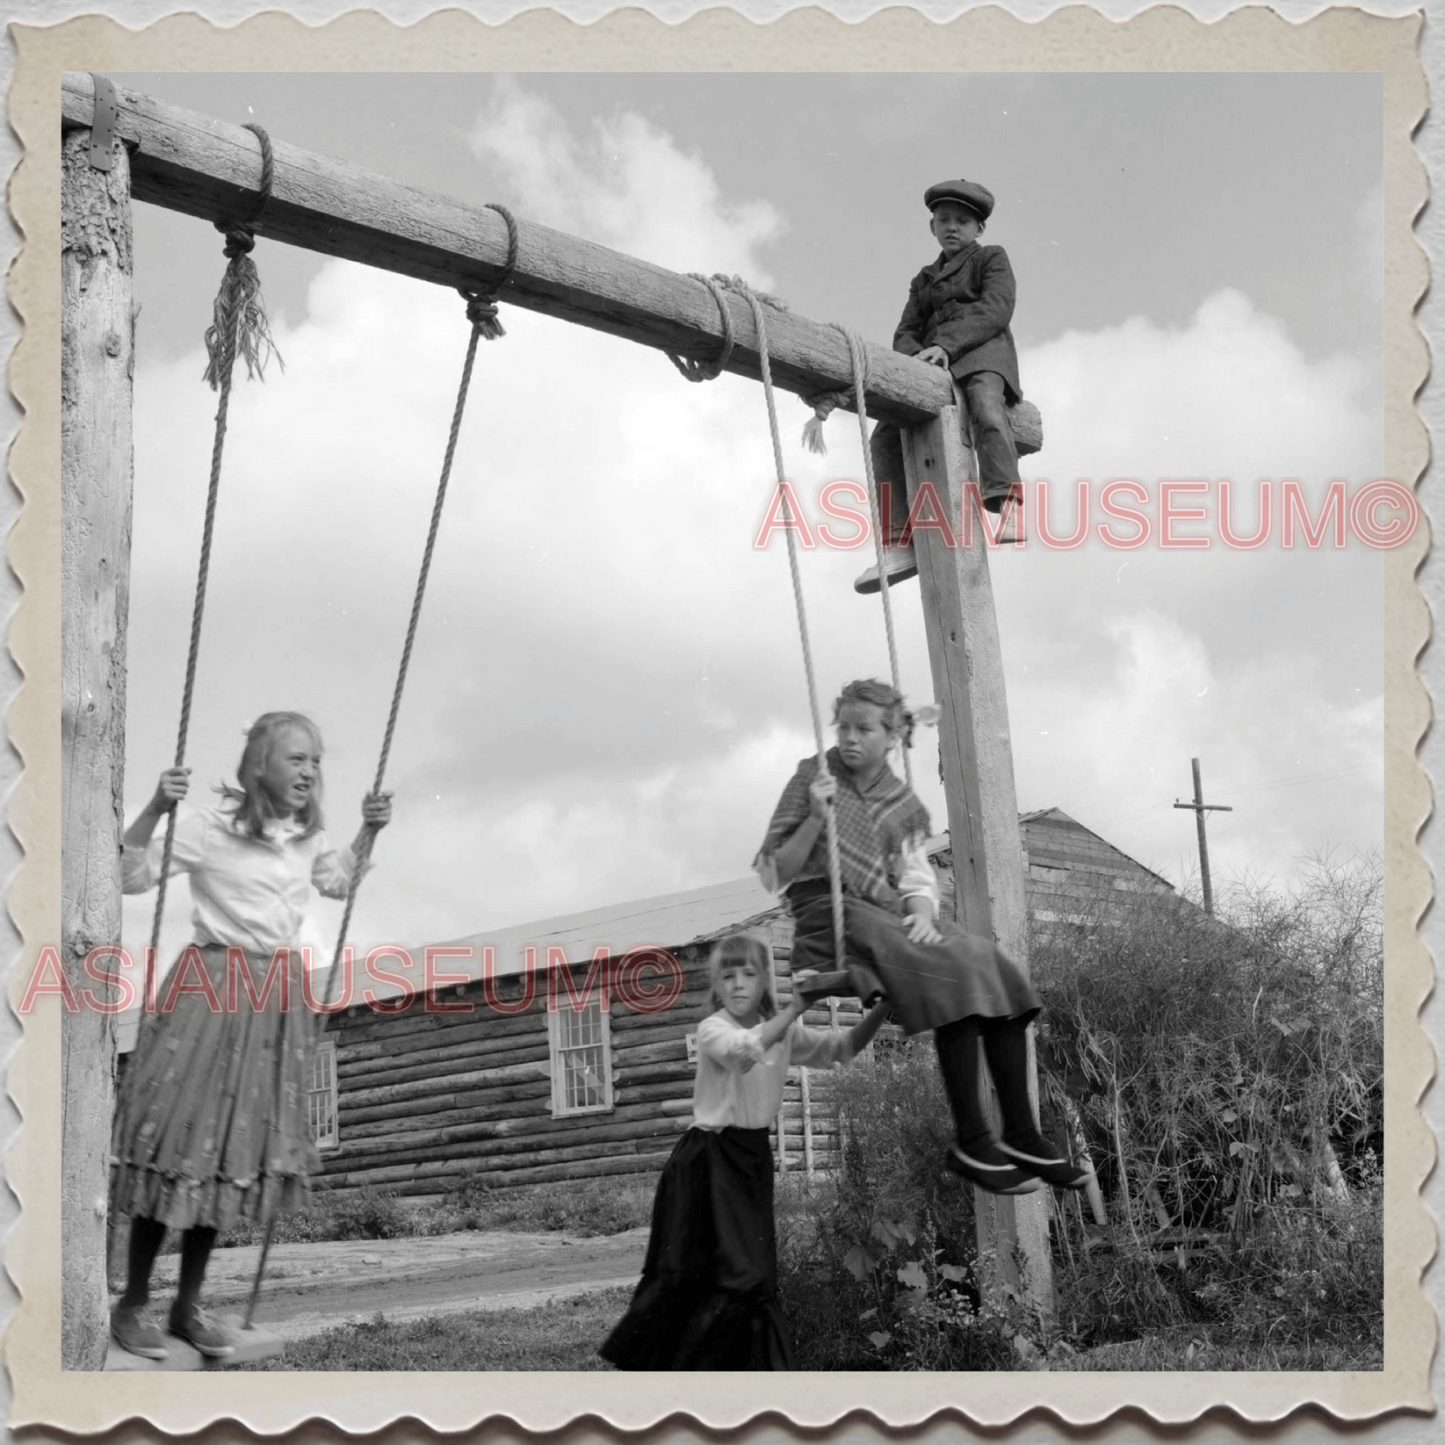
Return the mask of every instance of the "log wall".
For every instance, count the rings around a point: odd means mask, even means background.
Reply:
[[[553,1118],[545,987],[525,1014],[502,1017],[486,1007],[476,983],[441,994],[443,1003],[470,1002],[472,1012],[428,1013],[418,999],[403,1013],[382,1016],[361,1005],[329,1020],[325,1036],[337,1044],[339,1147],[323,1152],[322,1190],[341,1193],[371,1187],[407,1196],[438,1195],[480,1180],[495,1187],[659,1171],[690,1119],[694,1066],[688,1060],[686,1037],[711,1010],[707,980],[708,941],[675,951],[684,969],[684,992],[665,1014],[635,1013],[613,995],[609,1019],[613,1097],[610,1110]],[[805,1091],[801,1070],[792,1070],[783,1105],[780,1169],[829,1171],[838,1158],[837,1124],[825,1075],[810,1070]],[[788,967],[791,921],[780,915],[764,922],[772,937],[782,1000],[792,995]],[[499,983],[503,1003],[521,996],[519,979]],[[827,1027],[830,1011],[820,1006],[805,1018],[811,1026]],[[841,1012],[856,1016],[857,1002],[845,1001]]]

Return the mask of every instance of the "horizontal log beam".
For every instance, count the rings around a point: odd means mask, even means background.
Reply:
[[[557,1165],[565,1167],[570,1161],[595,1160],[597,1173],[607,1172],[608,1163],[617,1158],[653,1153],[655,1136],[629,1141],[610,1141],[574,1146],[557,1150],[543,1149],[505,1156],[473,1153],[469,1150],[435,1159],[352,1170],[336,1178],[350,1183],[370,1183],[383,1187],[431,1177],[445,1177],[468,1171],[488,1178],[493,1171],[501,1173]],[[669,1138],[682,1130],[682,1120],[662,1130],[660,1137]]]
[[[342,1160],[349,1171],[406,1164],[435,1166],[467,1158],[494,1158],[500,1161],[526,1155],[526,1164],[564,1160],[568,1149],[586,1147],[596,1156],[615,1151],[614,1145],[675,1134],[684,1130],[688,1122],[655,1112],[650,1117],[550,1134],[477,1136],[444,1140],[430,1140],[400,1147],[369,1147]]]
[[[550,1063],[544,1062],[520,1064],[447,1075],[442,1081],[423,1080],[395,1085],[356,1089],[343,1096],[347,1104],[354,1109],[456,1094],[468,1089],[550,1080]]]
[[[273,139],[275,181],[257,235],[453,288],[495,285],[503,273],[507,247],[507,226],[497,212],[419,190],[358,167]],[[499,300],[672,353],[706,360],[719,355],[722,333],[717,304],[707,288],[689,277],[520,219],[517,264]],[[213,222],[246,216],[254,202],[260,167],[258,139],[249,131],[117,86],[118,133],[130,148],[133,198]],[[835,328],[769,306],[766,320],[773,382],[801,395],[847,388],[853,382],[847,342]],[[908,427],[924,424],[952,402],[950,383],[943,371],[875,344],[868,344],[870,414]],[[745,298],[730,293],[728,303],[736,342],[726,370],[755,379],[760,377],[758,341],[751,309]],[[62,79],[62,120],[66,129],[92,124],[93,80],[88,73],[65,73]]]
[[[410,1105],[394,1104],[341,1113],[340,1132],[343,1146],[348,1139],[395,1131],[409,1120],[417,1127],[431,1127],[450,1122],[467,1122],[479,1120],[501,1120],[524,1123],[534,1118],[547,1117],[550,1112],[550,1081],[498,1090],[483,1090],[432,1100],[412,1101]]]
[[[494,1171],[486,1166],[486,1161],[476,1161],[478,1167],[443,1175],[391,1180],[362,1177],[352,1184],[349,1176],[337,1176],[334,1186],[330,1178],[315,1181],[330,1196],[345,1198],[366,1187],[380,1187],[404,1196],[445,1195],[483,1178],[490,1187],[501,1188],[555,1182],[591,1177],[659,1172],[669,1157],[669,1151],[598,1159],[576,1163]]]
[[[540,1037],[532,1040],[470,1041],[452,1049],[425,1050],[399,1055],[390,1060],[364,1061],[362,1068],[346,1071],[339,1070],[341,1090],[345,1091],[371,1087],[382,1081],[395,1084],[428,1077],[440,1087],[446,1087],[448,1079],[483,1062],[492,1067],[544,1060],[550,1055],[547,1037],[539,1030]]]
[[[346,1162],[385,1154],[404,1159],[444,1156],[424,1155],[421,1151],[447,1146],[461,1150],[461,1146],[486,1142],[495,1152],[506,1153],[554,1144],[558,1146],[645,1135],[649,1129],[663,1133],[665,1117],[656,1105],[645,1102],[603,1114],[560,1117],[541,1116],[524,1122],[504,1119],[386,1133],[361,1139],[343,1137],[337,1157]],[[488,1150],[479,1148],[469,1152],[482,1153]]]

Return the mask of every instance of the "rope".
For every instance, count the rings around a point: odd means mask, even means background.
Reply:
[[[732,355],[735,339],[732,317],[724,289],[725,278],[718,276],[711,277],[698,273],[688,273],[690,277],[703,283],[710,291],[718,307],[723,330],[722,345],[718,356],[712,363],[684,358],[671,353],[666,353],[679,372],[690,382],[702,382],[716,379],[726,367]]]
[[[823,426],[834,409],[854,404],[855,392],[851,389],[801,395],[801,399],[814,410],[814,415],[805,423],[802,435],[803,444],[810,451],[819,455],[826,454]]]
[[[795,534],[788,497],[771,374],[762,299],[738,277],[723,283],[744,295],[752,309],[756,330],[761,376],[767,408],[780,499],[783,513],[793,591],[803,655],[820,776],[829,776],[818,696],[805,610]],[[840,972],[846,968],[846,949],[844,929],[844,910],[836,816],[830,807],[825,818],[829,865],[836,967]]]
[[[501,276],[489,286],[476,286],[461,288],[461,293],[469,300],[468,315],[483,340],[497,340],[506,334],[499,317],[496,297],[500,290],[508,284],[514,271],[518,254],[518,232],[515,219],[507,207],[499,203],[486,203],[486,207],[498,213],[506,224],[508,235],[508,249]]]
[[[379,759],[371,793],[381,792],[407,675],[463,415],[479,340],[502,335],[492,298],[497,287],[489,292],[462,290],[467,300],[467,315],[472,327],[423,555]],[[347,897],[327,992],[328,1005],[331,1001],[331,989],[339,975],[339,967],[360,881],[370,856],[374,833],[368,831],[356,861],[356,871]],[[503,208],[497,207],[508,221],[510,234],[515,238],[515,224]],[[508,275],[515,260],[515,246],[509,248]]]
[[[843,333],[847,341],[852,365],[853,381],[852,393],[855,398],[868,494],[893,688],[902,697],[901,677],[890,597],[890,586],[885,560],[877,488],[867,427],[866,390],[869,374],[867,352],[860,336],[854,330],[835,324],[835,328]],[[912,789],[913,783],[909,742],[905,740],[902,753],[907,786]]]
[[[204,379],[219,393],[209,481],[174,764],[179,769],[184,763],[196,674],[234,364],[238,350],[247,363],[248,377],[264,379],[264,365],[274,351],[261,297],[259,277],[250,255],[254,245],[254,231],[270,198],[275,173],[270,139],[261,125],[247,123],[261,145],[260,187],[246,219],[215,223],[225,234],[228,263],[213,309],[213,321],[204,338],[209,360]],[[168,813],[145,981],[147,1006],[153,992],[155,953],[158,948],[174,842],[177,808]]]

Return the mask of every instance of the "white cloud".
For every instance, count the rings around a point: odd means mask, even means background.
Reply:
[[[478,119],[469,136],[474,154],[500,169],[529,218],[680,272],[739,274],[751,284],[767,289],[772,283],[756,251],[781,233],[783,219],[767,201],[726,201],[709,166],[699,155],[682,153],[672,138],[632,111],[596,118],[585,136],[574,135],[553,107],[510,77],[500,77],[492,104]]]
[[[1226,289],[1206,298],[1187,327],[1169,330],[1140,317],[1093,333],[1072,332],[1028,351],[1020,360],[1027,393],[1044,411],[1046,447],[1037,459],[1025,459],[1025,476],[1045,475],[1065,483],[1077,478],[1139,477],[1151,485],[1164,478],[1229,478],[1250,486],[1260,478],[1363,478],[1377,474],[1380,454],[1380,418],[1369,402],[1369,372],[1361,362],[1341,355],[1310,362],[1276,319],[1259,312],[1242,292]]]

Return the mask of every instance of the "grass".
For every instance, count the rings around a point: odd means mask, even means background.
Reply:
[[[277,1221],[273,1243],[317,1242],[335,1240],[417,1238],[464,1231],[563,1232],[584,1237],[612,1235],[649,1224],[656,1176],[645,1174],[511,1188],[489,1188],[479,1182],[434,1201],[408,1201],[389,1193],[368,1188],[343,1197],[316,1192],[311,1208]],[[224,1247],[259,1244],[265,1230],[247,1223],[227,1232],[218,1243]],[[179,1249],[179,1234],[168,1235],[168,1249]]]
[[[1383,1369],[1383,1350],[1378,1347],[1350,1347],[1315,1343],[1240,1344],[1229,1329],[1164,1333],[1095,1348],[1084,1352],[1058,1349],[1049,1354],[1050,1371],[1066,1372],[1339,1372]]]
[[[226,1367],[235,1370],[278,1371],[597,1371],[611,1368],[596,1355],[596,1349],[625,1311],[632,1289],[614,1288],[526,1309],[445,1314],[414,1322],[388,1322],[381,1313],[366,1323],[343,1326],[287,1344],[282,1354],[253,1364]]]

